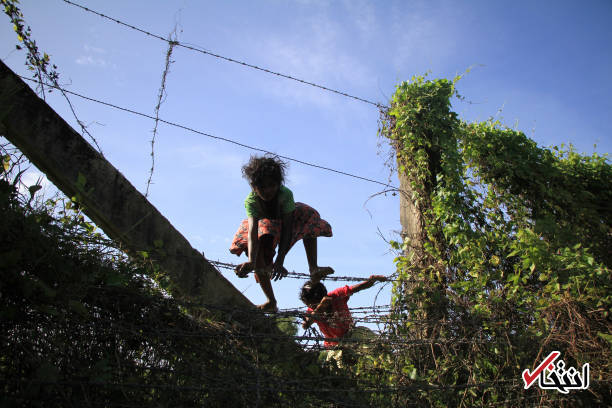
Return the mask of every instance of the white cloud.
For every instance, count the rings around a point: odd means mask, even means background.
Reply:
[[[106,67],[116,68],[116,65],[109,62],[104,58],[100,56],[106,54],[106,50],[101,48],[95,47],[85,44],[84,47],[85,55],[81,55],[74,61],[80,65],[85,65],[101,67],[105,68]]]
[[[106,54],[106,50],[101,48],[91,46],[86,44],[84,47],[85,51],[100,54]]]
[[[79,56],[76,60],[75,62],[80,65],[88,65],[95,66],[104,67],[108,66],[108,64],[104,59],[92,57],[93,56]]]
[[[213,145],[195,145],[197,146],[183,147],[176,149],[176,153],[179,157],[180,162],[185,164],[188,168],[193,169],[214,168],[220,174],[231,174],[238,173],[245,159],[244,156],[236,154],[223,152],[220,148]]]
[[[253,48],[266,58],[265,65],[272,70],[343,92],[350,93],[368,83],[372,75],[368,67],[353,56],[345,53],[343,43],[347,40],[342,34],[340,24],[333,21],[323,12],[315,15],[299,19],[295,24],[296,30],[295,34],[289,38],[272,35],[254,44]],[[264,90],[278,97],[286,98],[292,103],[309,103],[328,108],[337,102],[337,98],[331,93],[308,85],[275,80],[271,85],[266,80]]]

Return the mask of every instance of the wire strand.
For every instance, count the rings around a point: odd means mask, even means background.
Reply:
[[[366,277],[339,276],[331,276],[329,275],[325,277],[325,280],[334,281],[347,281],[360,282],[368,279]],[[235,270],[238,265],[236,264],[218,261],[207,259],[208,262],[219,268],[230,270]],[[287,273],[287,277],[291,278],[300,279],[309,279],[311,278],[310,274],[305,273],[301,273],[293,271]]]
[[[203,136],[237,145],[241,147],[260,152],[276,155],[280,158],[308,166],[335,173],[361,180],[377,184],[397,190],[397,187],[390,184],[350,173],[319,165],[309,162],[287,156],[277,154],[264,149],[252,146],[230,139],[210,134],[173,122],[127,108],[121,107],[117,105],[90,97],[50,84],[45,84],[46,86],[60,90],[83,99],[119,110],[150,119],[159,121],[168,125],[192,132]],[[33,82],[39,82],[29,78],[19,75],[20,78]]]
[[[318,84],[265,68],[218,54],[199,48],[182,43],[174,40],[174,45],[220,59],[247,67],[280,77],[291,80],[343,96],[375,106],[380,109],[385,108],[382,104],[375,102]],[[171,41],[159,35],[147,31],[109,16],[68,0],[62,0],[66,3],[84,10],[136,31],[165,42]]]

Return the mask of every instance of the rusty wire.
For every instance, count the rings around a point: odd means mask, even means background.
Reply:
[[[190,127],[166,120],[127,108],[121,107],[117,105],[90,97],[50,84],[45,84],[46,86],[57,89],[86,100],[103,105],[132,114],[147,118],[156,121],[210,138],[226,142],[248,149],[264,153],[274,154],[280,158],[315,168],[339,174],[353,178],[381,185],[399,192],[398,188],[390,184],[354,174],[309,162],[287,156],[277,154],[261,148],[252,146],[227,138],[200,131]],[[25,80],[38,83],[38,81],[19,75],[19,77]]]
[[[330,92],[369,104],[375,106],[380,109],[385,107],[384,105],[321,85],[285,74],[277,72],[235,59],[224,56],[211,52],[199,47],[190,46],[175,40],[174,45],[223,60],[234,63],[280,77],[291,80]],[[124,22],[68,0],[62,0],[66,3],[79,8],[126,27],[162,41],[169,43],[170,41],[162,36],[158,35]]]

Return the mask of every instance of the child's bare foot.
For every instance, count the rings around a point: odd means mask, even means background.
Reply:
[[[319,281],[324,279],[329,275],[334,273],[334,269],[328,266],[323,266],[325,267],[317,267],[316,269],[310,270],[310,275],[313,282]]]
[[[271,313],[276,313],[278,310],[276,302],[271,302],[269,301],[265,303],[257,306],[258,309],[264,312]]]

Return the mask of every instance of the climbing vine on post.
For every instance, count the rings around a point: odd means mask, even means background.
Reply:
[[[610,274],[612,246],[612,168],[605,155],[583,156],[569,148],[541,148],[519,131],[506,128],[497,122],[465,123],[450,109],[458,78],[429,80],[421,76],[399,85],[381,122],[380,133],[389,138],[395,151],[402,192],[407,213],[403,215],[403,241],[392,244],[405,252],[396,259],[399,278],[393,290],[395,333],[401,337],[434,339],[424,354],[423,347],[398,350],[400,363],[395,366],[397,382],[404,383],[424,382],[443,386],[467,384],[490,384],[457,392],[442,388],[420,395],[431,405],[482,406],[507,399],[530,397],[521,386],[521,372],[554,349],[561,351],[566,363],[577,367],[589,361],[593,376],[603,383],[594,382],[589,390],[568,395],[548,394],[539,398],[570,406],[577,400],[595,402],[607,399],[612,378],[611,342],[612,282]],[[416,328],[415,322],[425,321],[427,330]]]
[[[399,270],[400,278],[394,289],[395,302],[399,316],[410,316],[433,321],[429,330],[419,333],[417,338],[428,338],[438,331],[435,322],[443,320],[447,314],[445,292],[447,278],[443,258],[444,242],[440,222],[436,218],[433,207],[433,193],[450,180],[456,172],[457,141],[455,136],[456,116],[450,109],[450,98],[454,91],[454,83],[448,80],[426,81],[421,76],[400,85],[391,102],[391,107],[386,114],[387,122],[383,119],[381,132],[390,139],[395,150],[400,181],[402,233],[404,242],[395,246],[404,250],[405,256],[400,259],[401,266]]]

